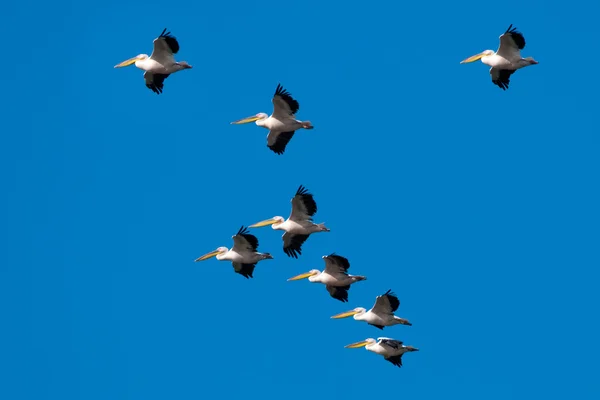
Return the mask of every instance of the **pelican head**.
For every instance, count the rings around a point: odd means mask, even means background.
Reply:
[[[357,315],[366,313],[366,309],[361,307],[357,307],[352,310],[335,315],[330,318],[334,319],[338,319],[345,318],[353,316],[355,320]]]
[[[408,352],[412,352],[419,351],[419,349],[412,346],[404,346],[404,347]]]
[[[319,275],[321,271],[314,269],[308,272],[298,275],[288,279],[288,281],[292,281],[299,280],[307,278],[312,282],[315,281],[313,277]]]
[[[114,66],[114,68],[120,68],[128,66],[134,64],[135,62],[145,60],[149,58],[150,57],[146,54],[140,54],[136,56],[122,62]]]
[[[253,122],[266,119],[269,117],[266,113],[258,113],[258,114],[232,122],[230,123],[233,124],[244,124]]]
[[[345,346],[345,348],[357,348],[364,347],[368,345],[376,343],[376,340],[372,338],[368,338],[362,341],[350,344]]]
[[[477,61],[486,56],[490,56],[495,54],[496,53],[492,50],[486,50],[478,54],[472,56],[460,62],[461,64],[465,63],[469,63]]]
[[[196,259],[195,262],[207,260],[208,259],[225,253],[228,251],[228,247],[220,247],[215,250],[204,255]]]
[[[281,216],[275,216],[275,217],[265,220],[261,221],[249,226],[249,228],[253,228],[262,227],[269,225],[272,225],[272,228],[275,229],[285,221],[285,219]]]

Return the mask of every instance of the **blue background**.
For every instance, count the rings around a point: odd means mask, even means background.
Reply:
[[[411,399],[598,398],[599,213],[598,64],[599,6],[587,1],[460,2],[249,2],[135,1],[15,2],[2,6],[4,38],[1,153],[0,397],[4,399],[289,399],[361,399],[376,396]],[[326,222],[331,231],[310,237],[299,260],[287,258],[281,248],[281,233],[267,228],[255,229],[262,249],[276,258],[259,264],[251,281],[233,273],[230,263],[192,260],[219,246],[231,247],[237,228],[277,215],[289,216],[291,198],[301,183],[314,193],[319,208],[315,222]],[[298,118],[312,121],[316,129],[298,131],[282,157],[266,149],[266,130],[253,125],[235,126],[228,122],[272,109],[271,98],[279,81],[301,102]],[[186,60],[195,68],[170,76],[160,97],[146,88],[138,68],[112,69],[120,60],[152,51],[152,41],[166,26],[181,42],[177,60]],[[506,92],[491,84],[487,65],[458,63],[483,49],[497,49],[499,36],[512,22],[528,40],[524,53],[541,63],[516,72]],[[285,281],[288,277],[325,265],[320,257],[333,251],[350,258],[351,272],[369,277],[351,288],[348,305],[330,298],[322,285]],[[415,324],[379,330],[351,319],[331,320],[330,316],[357,306],[372,307],[375,296],[392,288],[402,300],[397,314]],[[344,349],[345,344],[375,336],[393,337],[422,350],[404,356],[401,370],[364,349]]]

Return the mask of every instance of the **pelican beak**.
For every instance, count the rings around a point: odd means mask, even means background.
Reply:
[[[232,124],[244,124],[254,122],[261,118],[257,117],[259,116],[253,116],[245,118],[232,122],[230,123]]]
[[[311,272],[307,272],[293,277],[288,279],[287,281],[292,281],[304,279],[309,277],[313,275],[313,273]]]
[[[278,220],[276,219],[266,219],[268,220],[264,220],[249,226],[249,228],[254,228],[263,227],[269,225],[271,225],[278,222]]]
[[[349,311],[335,315],[330,318],[334,319],[338,319],[350,317],[354,315],[358,314],[358,312],[354,310],[350,310],[352,311]]]
[[[136,57],[131,58],[120,63],[114,66],[114,68],[119,68],[128,66],[134,64],[138,59],[137,55]]]
[[[466,59],[460,62],[460,64],[469,63],[476,61],[482,58],[485,54],[483,52],[478,54],[477,54]]]
[[[369,342],[367,341],[361,341],[352,344],[346,345],[345,348],[358,348],[366,346]]]
[[[218,250],[216,250],[211,252],[210,252],[196,259],[195,262],[207,260],[208,259],[214,257],[220,253]]]

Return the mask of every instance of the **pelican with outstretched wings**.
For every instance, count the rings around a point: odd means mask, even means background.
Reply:
[[[272,101],[273,105],[273,112],[270,117],[265,113],[261,113],[236,121],[230,123],[233,124],[244,124],[254,122],[259,126],[270,130],[267,136],[267,147],[275,153],[279,155],[284,153],[288,144],[298,129],[314,129],[310,121],[301,121],[296,119],[295,114],[298,112],[300,107],[298,101],[294,99],[290,93],[278,84]]]
[[[185,61],[176,62],[174,56],[179,50],[180,46],[176,38],[165,30],[153,41],[153,51],[151,55],[141,54],[120,63],[115,66],[115,68],[125,67],[134,64],[136,67],[145,71],[144,77],[147,88],[158,94],[162,93],[164,85],[164,81],[169,75],[182,70],[193,68]]]
[[[252,278],[255,267],[259,261],[274,258],[268,253],[261,253],[257,251],[259,242],[255,236],[250,234],[246,228],[242,226],[236,235],[232,236],[234,243],[233,248],[221,247],[198,258],[194,261],[203,261],[216,256],[217,260],[222,261],[231,261],[235,272],[247,278]]]
[[[525,38],[516,28],[512,28],[512,23],[507,30],[500,37],[500,45],[497,51],[487,50],[461,61],[461,64],[474,62],[480,59],[485,64],[491,67],[489,72],[493,83],[504,90],[508,89],[511,75],[517,70],[532,65],[539,63],[531,57],[522,58],[520,51],[525,48]]]
[[[329,232],[330,230],[323,223],[315,224],[311,218],[317,213],[317,205],[311,193],[304,187],[301,184],[292,200],[291,198],[292,208],[291,213],[287,220],[280,216],[276,216],[249,226],[251,228],[255,228],[270,225],[276,230],[282,230],[285,232],[282,236],[283,242],[283,250],[289,257],[298,258],[302,251],[302,246],[311,234],[318,232]]]
[[[352,310],[332,316],[331,318],[335,319],[346,318],[352,316],[355,320],[368,322],[367,323],[381,329],[387,326],[391,326],[399,324],[411,326],[412,325],[408,320],[395,316],[394,313],[398,308],[400,304],[398,297],[390,290],[385,293],[376,297],[376,301],[373,307],[368,311],[362,307],[357,307]]]
[[[308,272],[292,277],[288,281],[298,280],[308,278],[309,282],[325,284],[327,290],[332,298],[336,299],[342,302],[348,302],[348,291],[353,283],[366,280],[366,276],[350,275],[347,272],[350,266],[348,259],[342,256],[336,255],[335,253],[330,255],[321,257],[325,260],[325,268],[322,272],[318,270],[314,269]]]
[[[420,350],[412,346],[405,346],[402,341],[384,337],[380,337],[376,339],[371,338],[345,346],[347,348],[357,348],[364,347],[369,351],[383,356],[385,360],[399,367],[402,367],[402,357],[404,353],[418,351]]]

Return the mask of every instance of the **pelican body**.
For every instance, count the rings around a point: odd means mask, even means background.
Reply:
[[[253,116],[244,118],[230,123],[233,124],[244,124],[254,122],[259,126],[269,130],[267,137],[267,147],[279,156],[285,152],[286,147],[296,131],[300,129],[314,129],[310,121],[301,121],[296,119],[295,115],[299,110],[299,104],[288,91],[278,84],[276,91],[272,100],[273,106],[273,112],[270,117],[265,113],[259,113]]]
[[[398,367],[402,367],[402,357],[404,353],[418,351],[420,350],[412,346],[404,346],[402,341],[384,337],[380,337],[376,339],[371,338],[345,346],[345,348],[356,348],[365,347],[367,350],[380,355],[387,361]]]
[[[138,68],[145,71],[144,76],[147,88],[158,94],[162,93],[164,86],[164,81],[169,75],[182,70],[193,68],[186,61],[176,62],[174,56],[179,50],[180,47],[177,39],[168,32],[166,32],[166,27],[161,34],[153,42],[153,51],[151,55],[141,54],[117,64],[114,68],[119,68],[134,65]]]
[[[287,220],[280,216],[276,216],[249,226],[251,228],[261,227],[271,225],[273,230],[281,230],[285,232],[282,236],[283,244],[283,250],[289,257],[298,258],[302,251],[302,246],[311,234],[319,232],[329,232],[330,230],[322,223],[317,224],[313,222],[312,217],[317,213],[317,205],[312,195],[301,184],[292,200],[291,198],[292,208],[291,213]]]
[[[258,240],[255,236],[250,234],[246,228],[242,226],[236,235],[232,236],[234,243],[233,248],[221,247],[198,258],[194,261],[203,261],[213,257],[220,261],[231,261],[235,272],[247,278],[253,278],[253,272],[257,263],[260,261],[274,258],[268,253],[261,253],[257,251],[258,245]]]
[[[383,330],[384,327],[396,325],[400,324],[409,326],[413,325],[408,320],[395,316],[394,312],[399,308],[400,302],[396,295],[389,290],[382,295],[376,297],[376,301],[373,307],[368,312],[365,308],[359,307],[355,308],[352,310],[332,316],[331,318],[335,319],[346,318],[351,316],[358,321],[364,321],[371,325]]]
[[[497,51],[487,50],[461,61],[461,64],[466,63],[470,63],[479,60],[490,67],[490,74],[493,83],[504,90],[508,89],[510,81],[510,77],[516,70],[539,63],[531,57],[522,58],[520,51],[524,49],[526,43],[523,35],[511,26],[499,37],[500,41],[500,45]]]
[[[288,279],[288,281],[293,281],[308,278],[309,282],[325,284],[330,296],[340,301],[344,302],[348,302],[348,291],[351,285],[362,280],[366,280],[366,276],[350,275],[347,272],[350,266],[348,259],[344,257],[334,254],[326,256],[321,257],[325,260],[325,268],[322,272],[318,270],[314,269],[306,273],[301,274]]]

